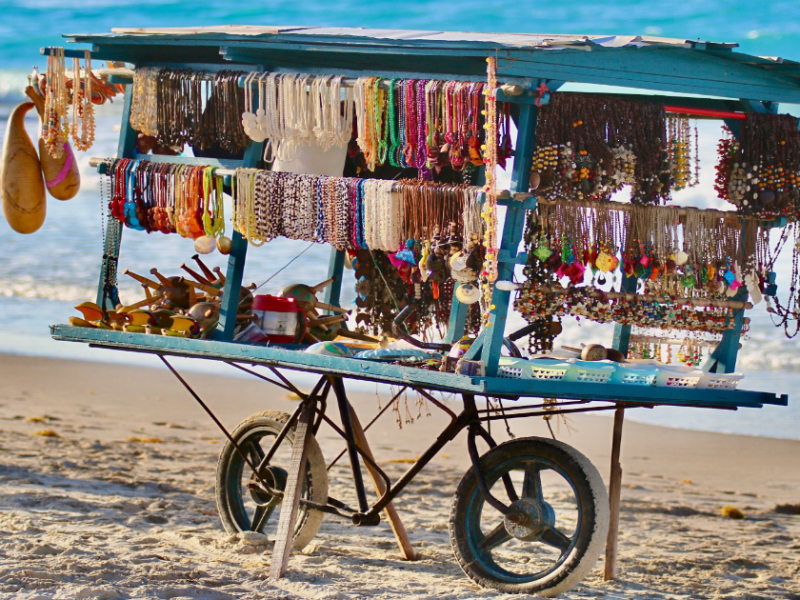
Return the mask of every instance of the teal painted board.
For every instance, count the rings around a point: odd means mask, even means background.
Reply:
[[[467,316],[470,306],[459,301],[456,295],[457,290],[463,284],[459,283],[455,283],[452,296],[450,316],[449,318],[447,332],[442,341],[446,343],[452,344],[462,338],[464,334]]]
[[[524,76],[547,79],[683,93],[795,103],[800,102],[800,83],[795,79],[719,57],[704,51],[668,48],[620,48],[616,49],[592,48],[590,52],[568,49],[557,52],[542,52],[510,51],[498,61],[498,69],[510,77]]]
[[[614,331],[612,345],[613,348],[618,350],[627,357],[630,345],[630,338],[632,327],[629,325],[623,325],[618,323],[614,325]],[[620,288],[620,292],[631,293],[635,293],[637,288],[637,277],[625,277],[624,266],[624,261],[620,268],[622,275],[622,282]]]
[[[326,356],[274,347],[213,340],[203,340],[85,328],[56,325],[51,327],[52,336],[58,340],[82,342],[104,347],[147,353],[159,353],[198,358],[247,362],[254,364],[266,364],[296,370],[343,376],[402,385],[409,384],[458,393],[482,394],[486,384],[480,379],[467,376],[333,356]]]
[[[248,242],[240,233],[234,232],[231,237],[232,241],[227,270],[218,326],[211,335],[212,339],[228,341],[232,341],[237,323],[236,318],[240,301],[240,291],[242,283]]]
[[[218,328],[210,335],[215,339],[229,341],[233,339],[240,298],[240,291],[242,283],[246,259],[248,241],[238,232],[234,231],[231,237],[232,243],[229,257]],[[246,149],[240,166],[249,168],[258,166],[263,153],[264,144],[251,142]],[[253,101],[258,101],[255,93]]]
[[[332,247],[329,262],[328,279],[335,279],[325,290],[324,302],[334,306],[341,307],[341,292],[344,272],[345,252]]]
[[[412,385],[452,392],[495,396],[568,398],[644,404],[687,405],[723,408],[742,407],[759,407],[764,404],[786,405],[786,397],[769,393],[734,390],[695,389],[569,382],[473,377],[335,356],[326,356],[268,346],[183,338],[58,325],[51,326],[52,336],[58,340],[89,343],[96,346],[132,351],[268,365],[295,370],[336,375],[363,380]]]
[[[530,172],[535,145],[535,134],[538,109],[532,105],[520,105],[517,126],[518,131],[511,185],[511,192],[525,192],[529,189]],[[511,296],[510,292],[501,290],[495,287],[492,294],[492,305],[481,352],[481,360],[484,364],[486,375],[493,378],[497,373],[498,363],[503,340]],[[506,208],[506,215],[498,255],[503,251],[508,256],[516,256],[523,233],[526,211],[521,205],[510,204]],[[498,262],[498,281],[512,281],[514,276],[514,262]],[[527,80],[526,87],[530,90],[531,82]]]

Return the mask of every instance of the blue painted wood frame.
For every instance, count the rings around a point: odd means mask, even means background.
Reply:
[[[96,304],[107,310],[114,309],[120,303],[117,286],[108,284],[110,269],[115,271],[118,263],[123,224],[113,217],[108,216],[106,223],[106,238],[104,242],[104,253],[98,287]],[[137,132],[130,126],[130,115],[132,103],[132,96],[129,85],[125,87],[125,91],[121,125],[121,132],[118,142],[117,157],[124,158],[133,158],[136,148]],[[104,219],[109,207],[103,207]]]
[[[629,325],[615,324],[613,338],[612,347],[618,350],[627,356],[629,348],[631,331],[632,327]],[[637,279],[635,276],[627,277],[624,271],[624,256],[620,267],[620,271],[622,278],[622,282],[620,288],[620,292],[631,293],[635,293],[637,288]]]
[[[218,326],[211,336],[213,339],[228,341],[233,340],[240,299],[240,293],[245,265],[248,242],[239,232],[234,231],[232,237],[232,245],[228,263]],[[264,143],[256,143],[251,141],[250,145],[246,149],[241,166],[247,168],[254,168],[258,166],[263,153]]]
[[[744,319],[744,309],[737,309],[733,311],[734,327],[724,332],[721,341],[713,351],[702,367],[704,371],[719,373],[731,373],[735,371]],[[746,100],[741,100],[755,112],[762,113],[777,113],[778,105],[774,103],[765,104]],[[746,302],[750,296],[746,286],[742,285],[732,299],[735,301]],[[740,134],[740,121],[736,120],[726,119],[725,123],[738,140]],[[744,230],[743,228],[740,240],[740,247],[744,249],[746,242]]]
[[[341,307],[341,292],[343,279],[345,256],[345,251],[331,248],[331,253],[329,261],[328,275],[328,279],[334,278],[334,280],[325,290],[324,302],[334,306]]]
[[[538,110],[535,105],[525,104],[519,106],[519,115],[517,121],[518,133],[512,175],[511,192],[526,192],[529,188],[531,164],[535,148],[536,126]],[[498,364],[504,336],[511,295],[510,291],[504,291],[495,287],[492,294],[492,305],[488,322],[485,327],[481,357],[487,376],[492,377],[497,374]],[[515,259],[521,242],[525,221],[526,211],[520,202],[512,202],[507,207],[499,251],[510,259]],[[513,281],[515,260],[498,261],[498,281]],[[526,80],[526,88],[533,89],[531,80]]]

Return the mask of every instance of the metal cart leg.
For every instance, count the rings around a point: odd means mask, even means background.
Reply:
[[[289,557],[293,544],[293,534],[298,512],[307,457],[307,442],[311,433],[315,411],[316,399],[312,397],[305,401],[297,424],[280,516],[270,569],[270,577],[281,578],[287,571]]]
[[[613,580],[616,576],[617,541],[621,493],[621,485],[622,471],[620,461],[620,456],[623,422],[625,408],[619,405],[616,409],[614,419],[609,488],[609,501],[610,517],[605,560],[604,581]]]
[[[390,501],[384,509],[399,547],[405,559],[411,561],[417,558],[409,537],[397,511]],[[350,416],[356,443],[366,456],[374,461],[364,430],[354,410],[350,407]],[[370,463],[365,460],[365,464],[379,498],[386,493],[386,484]]]

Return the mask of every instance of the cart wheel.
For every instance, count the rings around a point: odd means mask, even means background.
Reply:
[[[450,520],[451,543],[457,560],[465,574],[479,585],[507,593],[524,593],[552,597],[573,587],[592,569],[603,549],[608,532],[609,512],[606,489],[597,470],[586,457],[566,444],[543,438],[532,437],[508,441],[487,452],[481,459],[482,470],[493,496],[513,509],[506,517],[484,501],[473,467],[465,474],[454,496]],[[508,474],[512,490],[508,489],[503,479]]]
[[[222,449],[218,462],[216,480],[216,498],[218,510],[224,529],[229,533],[252,531],[264,533],[274,539],[280,512],[281,500],[261,490],[248,487],[256,479],[250,468],[229,440]],[[264,411],[251,416],[238,425],[231,435],[243,451],[248,453],[250,460],[257,466],[269,450],[274,440],[290,418],[289,414],[279,411]],[[312,437],[309,445],[305,479],[302,489],[301,498],[323,504],[327,501],[328,486],[326,465],[317,441]],[[294,427],[288,434],[261,475],[265,480],[274,482],[271,487],[284,490],[295,431]],[[294,532],[294,548],[302,549],[314,538],[324,518],[324,512],[305,508],[301,503]]]

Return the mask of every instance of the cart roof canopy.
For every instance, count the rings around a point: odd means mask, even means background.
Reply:
[[[412,72],[416,77],[475,79],[485,79],[485,58],[490,55],[498,57],[498,73],[503,81],[528,79],[532,87],[546,81],[552,90],[564,82],[585,83],[767,102],[800,103],[800,63],[776,57],[758,57],[737,52],[738,44],[647,36],[579,35],[451,32],[416,30],[274,26],[228,26],[192,28],[117,28],[106,34],[66,34],[72,43],[91,44],[95,58],[129,62],[139,65],[151,63],[205,65],[209,68],[241,68],[256,65],[267,70],[336,73],[347,76],[372,75],[407,77]]]

